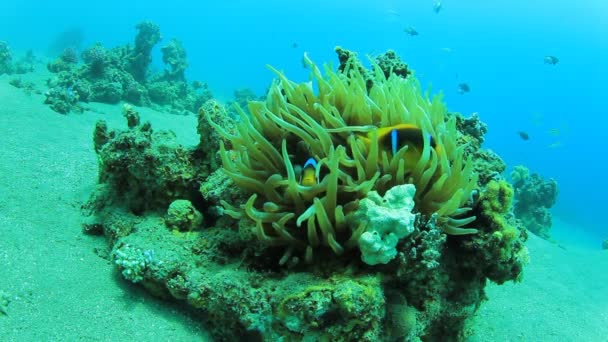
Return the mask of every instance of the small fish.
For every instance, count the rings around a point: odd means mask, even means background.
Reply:
[[[543,115],[537,112],[533,112],[532,115],[531,122],[536,126],[541,126],[543,123]]]
[[[551,65],[555,65],[559,63],[559,58],[558,58],[555,56],[548,55],[544,57],[544,63],[547,64]]]
[[[452,49],[448,47],[443,47],[445,48],[441,48],[440,51],[445,53],[449,53],[448,54],[453,52],[453,50]]]
[[[401,14],[395,10],[390,9],[389,11],[388,9],[388,14],[392,16],[399,17],[401,16]]]
[[[469,93],[471,91],[470,86],[466,83],[460,83],[458,86],[458,93],[461,94]]]
[[[318,164],[315,158],[312,157],[307,160],[302,168],[302,171],[300,181],[300,185],[307,186],[312,186],[318,184],[317,172]]]
[[[293,42],[291,45],[292,48],[298,48],[299,46],[300,45],[296,42]]]
[[[530,137],[528,133],[524,131],[518,131],[517,133],[520,137],[522,140],[526,141],[530,139]]]
[[[435,1],[433,5],[433,10],[436,14],[440,12],[442,8],[442,3],[439,1]]]
[[[559,142],[555,142],[547,146],[549,148],[554,149],[552,148],[557,148],[562,146],[562,143],[558,141]]]
[[[419,34],[419,32],[412,26],[410,26],[406,28],[405,27],[404,32],[410,36],[418,36]]]

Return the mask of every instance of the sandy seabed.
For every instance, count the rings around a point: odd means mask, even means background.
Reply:
[[[88,110],[81,114],[60,115],[43,104],[44,95],[27,93],[8,84],[12,76],[2,75],[0,79],[0,289],[10,300],[5,315],[0,314],[0,340],[5,341],[53,340],[58,341],[205,341],[211,339],[200,322],[199,313],[179,304],[166,302],[152,297],[142,289],[122,279],[107,257],[107,245],[104,238],[84,235],[81,228],[82,216],[80,207],[87,199],[97,182],[97,158],[93,149],[92,134],[95,122],[100,119],[106,120],[110,128],[126,127],[120,105],[86,104]],[[556,244],[531,236],[527,244],[532,258],[521,283],[508,283],[501,286],[489,284],[487,288],[488,301],[484,303],[472,323],[474,332],[469,341],[608,341],[608,251],[580,247],[563,240]],[[195,145],[198,141],[195,117],[162,114],[149,109],[138,109],[143,120],[149,120],[156,129],[172,129],[184,145]],[[32,80],[43,93],[46,73],[22,75],[23,81]],[[557,221],[560,231],[571,229],[564,223]]]

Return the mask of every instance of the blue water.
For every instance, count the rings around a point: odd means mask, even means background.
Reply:
[[[434,92],[442,90],[450,110],[467,114],[478,112],[489,128],[485,146],[498,152],[510,166],[522,164],[546,177],[552,177],[559,181],[560,195],[553,212],[563,220],[581,226],[597,241],[608,236],[604,213],[608,191],[606,153],[608,149],[606,83],[608,79],[608,2],[603,0],[553,1],[496,0],[492,1],[446,0],[440,13],[432,12],[433,1],[278,1],[274,0],[258,1],[80,1],[4,0],[0,5],[0,40],[7,40],[14,50],[33,49],[43,55],[56,35],[69,28],[82,28],[86,45],[99,41],[108,46],[130,43],[135,35],[134,25],[142,20],[151,20],[160,25],[165,42],[176,36],[185,44],[190,62],[189,78],[206,81],[218,99],[230,99],[235,88],[249,87],[259,94],[264,92],[273,75],[264,65],[270,64],[284,71],[293,79],[307,80],[307,71],[302,68],[301,57],[305,50],[316,63],[337,62],[333,49],[337,44],[363,55],[393,49],[408,62],[424,85],[432,86]],[[561,61],[555,66],[543,64],[544,55],[556,55]],[[456,86],[462,82],[470,84],[471,93],[459,95]],[[402,31],[411,24],[421,33],[411,38]],[[522,141],[516,133],[523,130],[530,134],[530,141]],[[551,128],[560,131],[557,136],[550,134]]]

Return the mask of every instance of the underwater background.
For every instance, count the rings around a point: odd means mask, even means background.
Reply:
[[[301,60],[304,50],[316,61],[333,61],[333,47],[339,45],[366,55],[393,49],[412,66],[423,86],[428,85],[432,91],[443,91],[450,110],[465,113],[477,112],[490,127],[485,146],[498,152],[510,166],[524,164],[532,171],[558,180],[560,195],[553,212],[560,218],[575,223],[584,223],[586,233],[593,237],[595,243],[608,233],[608,229],[601,217],[608,185],[601,176],[608,172],[608,165],[600,156],[606,148],[606,103],[603,84],[608,77],[608,44],[606,40],[608,3],[599,0],[567,1],[443,1],[441,11],[435,14],[432,1],[309,1],[305,2],[265,1],[120,1],[111,0],[104,2],[58,1],[2,1],[0,31],[15,50],[33,49],[45,53],[58,34],[71,29],[82,30],[82,47],[98,42],[111,46],[128,43],[132,39],[134,23],[147,19],[157,23],[167,38],[178,37],[186,48],[190,62],[188,78],[205,80],[217,99],[229,99],[236,88],[249,88],[263,95],[274,75],[264,66],[269,63],[294,78],[307,79],[307,70],[302,67]],[[545,55],[559,56],[560,62],[556,65],[543,64]],[[459,95],[457,85],[464,82],[471,86],[470,93]],[[403,29],[414,26],[420,35],[408,36]],[[529,132],[530,140],[524,141],[517,136],[518,131]]]
[[[604,159],[608,149],[606,81],[608,77],[608,2],[599,0],[564,1],[556,0],[525,1],[521,0],[503,1],[445,0],[439,11],[434,10],[435,0],[388,1],[183,1],[59,1],[7,0],[0,3],[0,41],[7,41],[16,56],[30,50],[40,58],[54,59],[61,51],[54,45],[62,36],[83,49],[97,42],[109,47],[132,43],[135,25],[146,19],[160,25],[164,43],[176,36],[187,50],[189,65],[185,77],[206,82],[217,101],[231,101],[236,89],[249,88],[259,96],[264,95],[275,76],[265,65],[271,65],[298,82],[307,81],[309,72],[301,63],[304,51],[316,62],[338,65],[334,50],[338,45],[359,53],[361,59],[392,49],[413,69],[423,88],[442,93],[449,110],[467,115],[475,113],[489,126],[484,146],[498,153],[508,165],[506,176],[518,165],[525,165],[530,171],[557,180],[560,194],[551,210],[554,222],[551,232],[552,243],[605,253],[588,258],[577,249],[577,256],[564,255],[560,246],[554,258],[541,253],[537,259],[544,268],[559,260],[577,267],[602,261],[606,265],[607,251],[601,251],[603,241],[608,239],[608,226],[605,219],[608,165]],[[140,316],[146,319],[158,314],[170,321],[191,319],[166,313],[163,305],[155,304]],[[596,322],[608,323],[608,301],[602,301],[603,307],[594,309]],[[152,69],[162,70],[160,46],[153,50]],[[179,130],[169,117],[160,120],[154,127]],[[182,336],[186,340],[196,340],[203,332],[187,330]],[[479,328],[487,332],[500,330],[487,323],[479,323]],[[533,295],[535,288],[528,292],[509,289],[511,295]],[[589,268],[584,275],[607,273],[605,269]],[[491,307],[486,315],[502,316],[501,308]],[[532,284],[542,283],[542,268],[532,278]],[[188,322],[165,327],[167,332],[187,326]],[[608,293],[608,284],[594,284],[594,289]],[[557,64],[545,63],[547,55],[559,58]],[[552,280],[559,282],[560,272],[549,273]],[[561,340],[558,331],[546,340]],[[535,248],[548,248],[538,241],[532,241]],[[7,210],[11,202],[6,199],[0,209]],[[80,129],[91,132],[93,128],[82,123]],[[10,227],[7,212],[2,229]],[[2,266],[8,269],[16,264],[8,261]],[[129,292],[131,297],[141,297],[145,294]],[[5,194],[10,181],[5,173]],[[561,272],[575,279],[578,273]],[[76,327],[69,336],[80,336]],[[499,335],[514,341],[517,336]],[[415,27],[416,35],[405,32]],[[0,316],[0,325],[9,328]],[[61,128],[66,122],[51,124]],[[13,296],[11,305],[21,300]],[[469,89],[463,92],[461,84],[466,84]],[[13,96],[5,92],[3,99]],[[25,228],[18,234],[28,234]],[[0,245],[12,243],[6,239]],[[11,336],[21,336],[13,330]]]

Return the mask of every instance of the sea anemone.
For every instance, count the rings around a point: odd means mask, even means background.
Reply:
[[[475,233],[476,229],[463,227],[474,221],[466,205],[478,183],[471,159],[464,157],[463,146],[457,146],[456,118],[449,116],[440,96],[430,98],[420,90],[419,82],[411,74],[404,78],[392,74],[387,77],[378,65],[374,64],[369,72],[359,69],[360,63],[352,56],[342,71],[335,72],[327,66],[323,73],[305,54],[304,61],[311,71],[311,82],[295,83],[271,66],[278,78],[272,85],[264,101],[249,101],[248,113],[240,110],[241,118],[237,133],[233,135],[211,122],[224,138],[232,142],[230,151],[222,143],[220,151],[224,170],[238,186],[252,193],[247,202],[237,207],[224,202],[228,214],[236,218],[247,217],[255,222],[257,236],[268,244],[288,247],[280,262],[284,262],[296,251],[304,251],[306,261],[312,261],[314,249],[328,247],[337,255],[357,246],[358,239],[365,229],[366,222],[351,219],[360,199],[373,189],[382,194],[395,185],[410,183],[416,186],[415,210],[425,215],[438,214],[438,223],[447,234],[457,235]],[[398,146],[386,147],[386,135],[390,127],[412,127],[420,132],[417,139],[411,138]],[[315,175],[317,182],[313,184],[300,183],[302,167],[309,158],[316,160]]]

